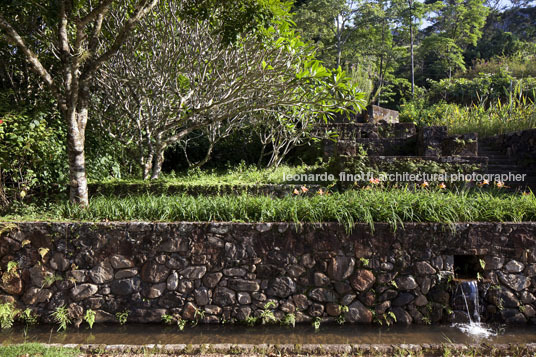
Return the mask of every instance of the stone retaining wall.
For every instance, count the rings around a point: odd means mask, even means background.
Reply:
[[[401,175],[408,174],[427,173],[431,177],[428,179],[432,184],[433,174],[439,175],[436,183],[445,181],[444,176],[457,177],[458,174],[471,174],[477,172],[485,172],[488,162],[487,157],[461,156],[450,156],[444,157],[430,156],[426,157],[404,156],[368,156],[364,157],[340,156],[338,158],[330,161],[326,171],[339,179],[337,187],[341,191],[354,188],[354,180],[351,178],[341,180],[339,174],[342,172],[348,175],[357,175],[361,174],[365,177],[359,184],[368,184],[367,174],[377,177],[387,174],[397,174]],[[468,183],[460,180],[455,184],[466,187],[470,187],[475,183]],[[386,184],[392,184],[396,180],[392,179]],[[407,184],[413,185],[416,182],[408,181]],[[398,179],[398,183],[403,183],[402,179]]]
[[[517,160],[519,164],[536,169],[536,163],[534,159],[536,155],[536,129],[530,129],[516,132],[498,135],[482,139],[483,142],[498,150],[502,151],[511,158]]]
[[[164,314],[210,323],[237,321],[260,315],[271,300],[275,318],[282,319],[287,314],[294,314],[297,322],[309,322],[316,317],[328,322],[343,317],[347,323],[441,323],[466,320],[468,315],[454,304],[457,286],[454,273],[473,273],[478,277],[482,320],[515,323],[536,323],[536,223],[468,223],[452,225],[411,223],[395,230],[387,224],[376,224],[373,232],[367,224],[357,224],[349,235],[342,226],[335,223],[294,225],[286,223],[52,223],[0,223],[0,268],[2,272],[0,302],[14,302],[19,308],[30,307],[46,322],[51,320],[50,313],[60,306],[68,306],[75,323],[80,323],[83,312],[89,308],[97,312],[97,321],[116,321],[115,313],[128,311],[128,322],[159,322]]]
[[[427,126],[418,128],[412,123],[384,123],[379,124],[347,123],[332,123],[318,126],[319,133],[329,130],[336,132],[338,136],[336,141],[324,139],[324,157],[330,157],[336,155],[346,155],[355,156],[361,151],[365,151],[370,156],[419,156],[423,157],[436,156],[478,156],[478,135],[474,133],[448,136],[447,126]]]

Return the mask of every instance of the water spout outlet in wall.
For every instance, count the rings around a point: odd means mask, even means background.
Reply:
[[[481,322],[479,298],[478,281],[470,279],[472,280],[457,280],[457,284],[455,298],[462,298],[469,319],[469,323],[456,323],[453,325],[466,334],[478,339],[486,339],[497,335],[491,328],[490,328]]]

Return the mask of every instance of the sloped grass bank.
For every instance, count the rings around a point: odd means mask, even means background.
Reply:
[[[221,221],[254,222],[340,222],[349,228],[356,222],[363,222],[371,224],[375,222],[388,222],[395,226],[408,222],[519,222],[536,220],[536,198],[533,193],[523,194],[504,193],[499,190],[477,190],[455,192],[443,190],[422,189],[417,191],[408,189],[376,189],[372,188],[337,193],[308,196],[299,195],[276,198],[267,196],[229,195],[210,197],[197,197],[185,195],[138,195],[120,198],[103,196],[92,198],[89,208],[84,209],[66,204],[56,204],[46,208],[35,208],[31,211],[8,215],[3,220],[39,219],[51,220],[110,221]]]
[[[78,348],[66,347],[52,345],[48,345],[36,343],[26,343],[22,344],[0,346],[0,356],[7,357],[32,356],[49,357],[68,357],[83,356],[87,354],[82,352]]]
[[[251,165],[247,165],[243,163],[233,167],[229,167],[225,169],[206,169],[194,168],[182,172],[162,174],[161,178],[154,180],[130,179],[119,179],[101,180],[89,183],[90,185],[111,186],[116,186],[120,185],[127,186],[131,185],[142,186],[158,185],[162,186],[171,185],[193,186],[210,185],[208,186],[221,185],[244,185],[267,184],[280,184],[287,183],[285,178],[290,176],[311,173],[322,167],[319,165],[301,165],[295,166],[283,165],[273,168],[261,168]]]

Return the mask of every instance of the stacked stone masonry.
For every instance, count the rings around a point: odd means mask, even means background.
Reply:
[[[228,223],[60,223],[27,222],[3,224],[0,228],[0,303],[12,302],[20,308],[32,308],[44,322],[51,322],[50,314],[60,306],[67,306],[76,323],[80,323],[84,311],[91,309],[97,312],[97,322],[116,321],[116,312],[129,311],[129,322],[160,322],[163,314],[178,315],[187,320],[201,316],[204,324],[244,320],[250,316],[259,316],[269,301],[273,302],[275,316],[281,319],[287,314],[295,314],[297,322],[309,322],[316,318],[333,322],[341,313],[348,323],[442,323],[467,320],[467,314],[452,304],[457,287],[455,257],[466,256],[475,258],[479,265],[474,268],[478,278],[483,320],[520,324],[536,322],[536,223],[469,223],[451,225],[426,223],[408,223],[394,230],[388,224],[376,224],[373,230],[366,224],[357,224],[349,234],[337,223],[311,224],[266,223],[250,224]],[[16,271],[7,272],[8,262],[17,262]]]
[[[517,161],[524,166],[534,169],[536,164],[534,159],[536,155],[536,129],[526,130],[493,136],[483,139],[484,143],[504,153],[509,157]]]
[[[412,123],[390,123],[382,122],[377,124],[365,123],[333,123],[317,126],[320,132],[330,130],[338,134],[337,141],[329,140],[324,140],[324,156],[329,157],[336,155],[345,155],[354,156],[363,150],[370,156],[450,156],[474,157],[478,155],[478,135],[474,133],[459,135],[448,135],[446,126],[434,126],[418,127]]]

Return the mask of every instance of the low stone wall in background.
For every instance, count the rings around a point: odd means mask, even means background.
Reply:
[[[387,123],[383,122],[379,124],[361,123],[332,123],[318,126],[319,134],[330,130],[337,133],[337,141],[326,139],[324,143],[324,157],[328,158],[337,155],[357,156],[363,150],[370,156],[415,156],[428,157],[433,156],[437,157],[456,156],[478,156],[478,135],[474,133],[459,135],[448,135],[447,126],[430,126],[418,127],[412,123]]]
[[[342,225],[335,223],[297,225],[285,223],[48,223],[0,223],[0,268],[2,272],[0,303],[13,302],[20,308],[31,307],[45,323],[51,321],[51,313],[61,306],[67,306],[75,322],[80,323],[84,311],[91,309],[97,312],[97,322],[116,321],[115,313],[128,311],[128,322],[159,322],[164,314],[210,323],[241,321],[260,315],[267,307],[279,319],[294,313],[297,322],[309,322],[317,317],[327,322],[342,318],[349,323],[376,323],[425,324],[468,320],[468,314],[456,302],[459,291],[456,275],[478,279],[482,320],[522,324],[536,322],[536,223],[466,223],[453,225],[425,223],[409,223],[395,230],[388,224],[376,224],[373,231],[367,224],[357,224],[348,235]]]
[[[517,160],[519,164],[529,167],[535,168],[536,164],[535,160],[536,154],[536,129],[530,129],[516,132],[498,135],[481,139],[482,141],[496,149],[503,152],[511,158]]]

